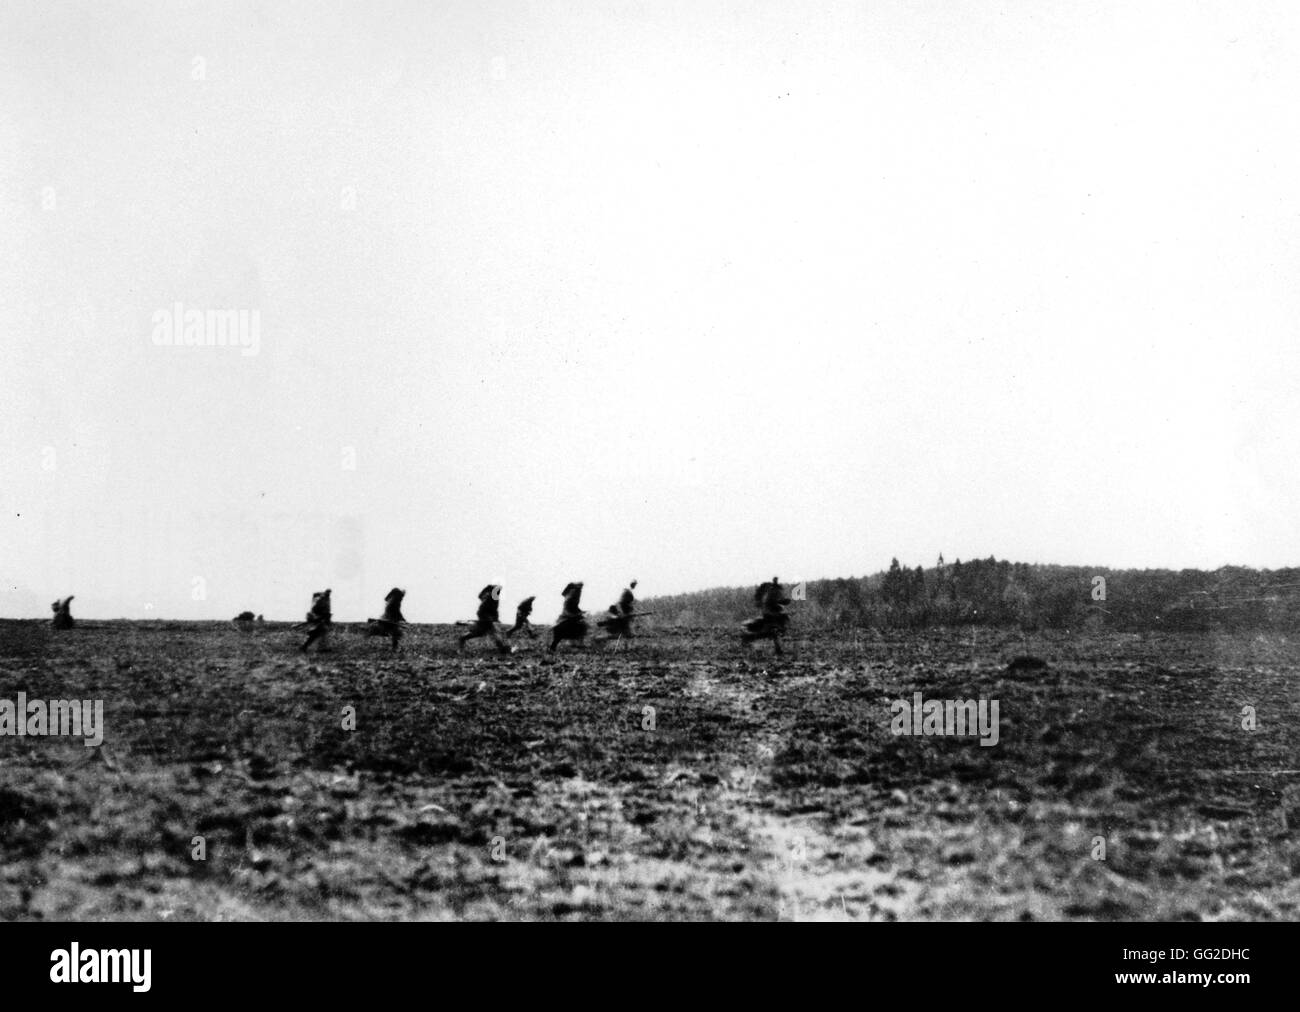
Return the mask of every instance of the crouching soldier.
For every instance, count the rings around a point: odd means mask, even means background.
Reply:
[[[304,626],[308,629],[308,637],[300,648],[300,652],[306,653],[311,643],[319,641],[318,652],[325,651],[328,644],[328,637],[332,628],[331,591],[328,587],[325,591],[314,593],[312,597],[312,606],[300,628]]]
[[[605,616],[598,620],[597,624],[611,638],[633,637],[632,622],[635,612],[635,598],[633,592],[637,585],[637,581],[633,579],[628,587],[624,589],[617,603],[610,606]]]
[[[51,606],[53,614],[51,622],[52,627],[57,630],[72,629],[76,624],[70,613],[70,602],[74,599],[74,595],[63,599],[54,601]]]
[[[502,589],[500,585],[489,584],[480,591],[477,618],[466,633],[458,639],[458,648],[462,648],[469,640],[485,636],[489,636],[500,652],[508,653],[511,649],[505,641],[497,627],[499,619],[499,597]]]
[[[392,650],[396,652],[403,635],[406,622],[401,612],[401,607],[406,591],[393,587],[385,598],[385,609],[382,617],[378,619],[369,619],[366,631],[366,636],[386,635],[391,638]]]
[[[565,640],[582,641],[587,636],[588,626],[585,613],[581,610],[580,605],[583,583],[579,581],[567,584],[562,593],[564,607],[553,628],[550,651],[555,651],[559,643]]]
[[[531,639],[536,639],[536,633],[530,624],[530,617],[536,596],[530,596],[522,601],[517,607],[515,623],[507,634],[512,637],[517,633],[524,633]]]
[[[761,639],[769,639],[773,642],[777,656],[783,655],[781,639],[788,627],[789,617],[785,610],[785,606],[791,603],[791,599],[786,597],[777,577],[773,577],[772,581],[760,585],[755,592],[755,602],[761,609],[760,616],[743,624],[742,643],[746,644]]]

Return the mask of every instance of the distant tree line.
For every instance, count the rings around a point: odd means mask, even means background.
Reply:
[[[1007,626],[1025,628],[1077,629],[1093,626],[1123,630],[1193,629],[1300,629],[1300,569],[1261,570],[1228,566],[1215,570],[1133,570],[1017,563],[990,558],[946,563],[941,555],[935,566],[909,568],[894,559],[887,571],[870,576],[811,581],[806,584],[806,598],[790,608],[798,626],[808,629],[898,629],[967,625]],[[755,612],[752,587],[722,588],[659,598],[648,604],[668,623],[699,627],[740,622]]]

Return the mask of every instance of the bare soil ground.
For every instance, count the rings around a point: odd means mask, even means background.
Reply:
[[[765,644],[742,650],[730,633],[657,632],[625,653],[590,647],[548,655],[535,643],[504,659],[474,644],[458,657],[448,627],[416,627],[396,657],[384,642],[339,629],[332,653],[302,657],[288,628],[176,623],[88,623],[59,634],[40,623],[0,622],[0,698],[103,698],[107,730],[103,749],[65,738],[0,737],[0,919],[1295,919],[1300,913],[1300,682],[1300,642],[1246,634],[1032,636],[970,629],[887,636],[863,632],[795,641],[793,656],[776,661]],[[926,697],[999,699],[1000,742],[891,734],[891,699]],[[1026,652],[1050,661],[1045,673],[1008,675],[1006,660]],[[1255,707],[1257,729],[1242,729],[1244,706]],[[356,708],[355,730],[344,730],[345,707]]]

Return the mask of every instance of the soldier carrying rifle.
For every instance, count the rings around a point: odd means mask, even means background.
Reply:
[[[523,632],[531,639],[536,639],[536,633],[530,624],[530,617],[536,596],[529,596],[517,605],[515,624],[506,634],[512,637],[517,633]]]
[[[754,600],[761,610],[760,616],[743,623],[742,643],[747,644],[758,639],[771,639],[774,645],[776,654],[782,656],[781,638],[787,630],[789,618],[784,607],[791,603],[791,599],[785,595],[778,578],[774,576],[770,582],[762,584],[755,591]]]
[[[403,636],[406,621],[401,612],[401,606],[406,592],[398,588],[392,588],[385,599],[386,606],[382,617],[378,619],[369,619],[366,631],[366,636],[386,635],[391,638],[392,650],[396,651]]]
[[[329,634],[332,628],[331,589],[328,588],[322,592],[313,593],[312,605],[303,622],[295,628],[308,628],[308,637],[300,648],[300,652],[305,653],[313,642],[319,641],[317,652],[326,651]]]
[[[499,597],[502,589],[501,585],[489,584],[480,591],[477,617],[475,623],[463,623],[471,626],[458,640],[458,649],[462,649],[469,640],[488,635],[501,653],[508,653],[512,650],[502,637],[497,627],[499,619]]]
[[[585,613],[579,608],[583,586],[581,581],[568,583],[562,592],[564,607],[552,629],[552,638],[549,650],[554,652],[561,641],[568,640],[581,642],[589,631]]]
[[[628,587],[624,589],[617,603],[609,607],[607,614],[598,620],[597,624],[611,638],[621,639],[625,637],[631,639],[633,635],[632,628],[633,616],[645,613],[635,611],[635,598],[633,592],[637,585],[637,581],[633,579]]]

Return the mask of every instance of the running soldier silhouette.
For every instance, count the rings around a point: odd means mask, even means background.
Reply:
[[[318,652],[325,651],[328,643],[328,637],[332,627],[331,590],[327,588],[324,592],[313,593],[312,606],[303,624],[308,628],[308,636],[299,651],[305,654],[311,644],[319,640]]]
[[[535,596],[531,596],[523,600],[517,607],[515,623],[508,633],[512,638],[516,633],[523,632],[531,639],[536,639],[536,633],[529,622]]]
[[[787,630],[789,617],[785,610],[785,606],[791,603],[791,599],[785,596],[777,577],[773,577],[772,581],[762,584],[756,589],[754,600],[761,610],[760,616],[743,624],[742,643],[747,644],[758,639],[771,639],[774,645],[776,654],[782,656],[781,638]]]
[[[57,630],[64,630],[74,628],[75,622],[70,613],[70,602],[74,599],[74,595],[63,599],[54,601],[51,606],[53,614],[51,622],[52,627]]]
[[[477,618],[468,631],[458,639],[458,649],[463,648],[467,641],[484,636],[490,637],[501,653],[508,653],[511,649],[502,637],[497,627],[499,619],[499,597],[502,589],[500,585],[489,584],[480,591]]]
[[[382,617],[378,619],[369,619],[366,631],[366,636],[386,635],[391,638],[392,650],[396,651],[403,636],[406,621],[401,612],[401,606],[406,592],[398,588],[392,588],[385,599],[386,606]]]
[[[635,600],[633,592],[638,582],[633,578],[628,588],[624,589],[617,603],[610,606],[606,615],[599,619],[597,624],[612,638],[633,637],[632,620],[635,613]]]
[[[568,640],[581,641],[586,637],[588,630],[586,617],[580,606],[583,583],[579,581],[567,584],[562,593],[564,607],[552,630],[552,639],[549,650],[554,652],[561,641]]]

